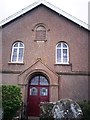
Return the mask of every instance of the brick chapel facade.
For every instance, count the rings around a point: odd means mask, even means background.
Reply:
[[[88,100],[88,44],[88,35],[90,32],[86,24],[74,18],[66,13],[64,13],[56,7],[45,1],[34,3],[34,4],[24,9],[18,13],[5,20],[1,25],[2,31],[2,84],[17,85],[21,86],[22,94],[22,98],[24,102],[28,106],[34,104],[34,100],[39,102],[46,101],[54,102],[58,100],[63,98],[67,98],[72,99],[76,101],[84,100]],[[29,115],[33,116],[32,111]]]

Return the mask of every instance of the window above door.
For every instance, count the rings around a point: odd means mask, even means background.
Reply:
[[[38,76],[33,77],[30,82],[30,85],[37,85],[48,86],[49,84],[47,79],[45,79],[47,78],[41,75],[36,75]]]

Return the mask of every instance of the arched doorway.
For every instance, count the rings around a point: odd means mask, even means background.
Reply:
[[[28,84],[28,96],[27,100],[28,104],[28,116],[39,116],[40,114],[40,102],[48,102],[49,100],[49,84],[48,79],[44,76],[40,74],[33,76],[30,80]]]

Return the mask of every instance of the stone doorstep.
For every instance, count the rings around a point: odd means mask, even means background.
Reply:
[[[28,120],[39,120],[39,117],[28,117]]]

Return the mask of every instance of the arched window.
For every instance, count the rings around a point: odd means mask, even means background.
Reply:
[[[18,63],[23,63],[24,49],[24,44],[21,42],[15,42],[12,46],[11,60],[11,62]]]
[[[45,77],[41,75],[38,75],[33,78],[32,79],[30,82],[32,82],[29,84],[34,85],[43,85],[48,86],[49,85],[48,81]]]
[[[35,32],[35,39],[38,40],[46,40],[46,28],[42,25],[40,25],[36,27]]]
[[[63,42],[59,42],[56,46],[56,64],[69,64],[69,48],[67,44],[68,43]]]

